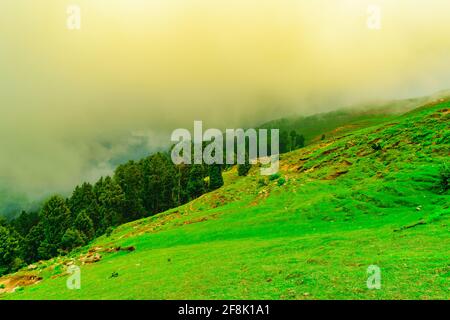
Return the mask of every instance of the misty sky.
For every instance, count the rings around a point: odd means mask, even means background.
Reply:
[[[95,179],[111,171],[111,162],[117,158],[124,158],[130,150],[152,150],[168,143],[171,131],[179,127],[192,126],[192,120],[203,120],[207,127],[232,127],[258,123],[292,113],[307,114],[370,101],[419,96],[450,88],[450,0],[231,0],[15,0],[0,2],[0,133],[1,143],[0,166],[0,186],[12,192],[24,192],[32,198],[55,192],[66,192],[82,181]],[[81,9],[81,30],[68,30],[66,26],[68,4],[78,4]],[[372,30],[367,27],[369,3],[381,7],[381,30]]]

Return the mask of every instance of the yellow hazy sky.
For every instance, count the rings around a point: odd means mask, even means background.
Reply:
[[[304,114],[335,109],[342,106],[370,101],[426,95],[450,87],[450,0],[135,0],[15,0],[0,2],[0,135],[1,141],[0,182],[13,190],[24,191],[33,196],[56,191],[66,191],[85,179],[92,179],[110,171],[110,159],[125,151],[137,136],[150,136],[149,147],[155,147],[166,143],[173,128],[190,126],[194,119],[203,120],[208,127],[229,127],[256,123],[293,113]],[[68,5],[78,5],[81,10],[81,30],[67,29]],[[367,27],[369,4],[381,9],[381,29],[375,30]]]

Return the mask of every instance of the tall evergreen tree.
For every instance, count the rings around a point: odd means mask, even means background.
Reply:
[[[66,230],[62,238],[60,247],[65,250],[68,251],[81,246],[85,244],[85,240],[83,237],[82,233],[78,230],[74,228],[71,227]]]
[[[39,254],[45,258],[56,256],[61,245],[62,238],[65,232],[71,223],[71,213],[64,199],[59,196],[53,196],[45,203],[40,213],[40,219],[43,225],[44,239],[39,249]]]
[[[38,223],[36,226],[32,227],[30,231],[26,236],[24,242],[24,257],[26,262],[29,263],[39,260],[43,258],[39,253],[39,248],[44,240],[45,238],[44,233],[44,229],[42,223]]]
[[[20,266],[21,262],[19,257],[20,253],[20,237],[17,232],[6,227],[0,225],[0,275],[8,272],[15,271],[16,268]]]
[[[71,211],[73,220],[75,220],[79,213],[84,210],[86,211],[96,227],[98,226],[101,219],[99,215],[99,209],[94,188],[91,184],[87,183],[83,183],[81,186],[77,186],[68,200],[68,204]]]
[[[21,214],[14,219],[10,222],[11,226],[23,237],[24,237],[30,232],[31,228],[38,224],[39,220],[39,217],[37,212],[30,212],[22,211]]]
[[[246,152],[245,155],[245,163],[243,164],[238,164],[238,175],[241,176],[247,176],[248,173],[251,168],[251,166],[248,152]]]
[[[86,210],[82,210],[78,215],[74,222],[74,228],[79,231],[85,243],[86,243],[93,239],[95,232],[93,223]]]
[[[181,164],[176,166],[176,178],[174,192],[174,197],[176,201],[176,205],[180,205],[185,203],[189,201],[188,183],[189,181],[190,171],[191,167],[189,165],[185,164]]]
[[[96,230],[96,234],[99,235],[104,233],[108,227],[114,226],[129,220],[126,216],[127,204],[125,195],[122,189],[118,183],[108,176],[104,179],[102,178],[96,185],[96,192],[100,206],[100,211],[101,221],[99,226]]]
[[[221,187],[224,183],[222,175],[222,169],[220,164],[214,164],[209,166],[209,190],[215,190]]]
[[[143,204],[144,182],[144,178],[141,166],[137,163],[133,161],[129,161],[126,165],[121,165],[116,169],[114,177],[115,181],[119,184],[125,195],[126,217],[127,221],[135,220],[145,216],[145,209]]]
[[[287,132],[285,131],[280,131],[279,134],[279,152],[281,153],[285,153],[289,151],[289,136]]]
[[[191,167],[189,175],[189,180],[187,184],[187,190],[189,195],[189,199],[191,200],[196,198],[202,195],[206,191],[206,187],[204,179],[204,173],[203,166],[199,164],[195,164],[191,166]]]
[[[296,144],[295,142],[296,149],[305,147],[305,137],[302,135],[297,135],[296,138]]]
[[[143,197],[145,208],[154,214],[169,209],[175,205],[174,197],[175,198],[176,175],[177,173],[175,167],[168,155],[161,153],[157,153],[145,159],[141,163],[144,174],[144,193]]]
[[[295,130],[291,130],[289,136],[289,151],[296,149],[297,136],[297,132]]]

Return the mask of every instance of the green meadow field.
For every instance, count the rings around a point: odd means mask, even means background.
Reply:
[[[281,156],[279,174],[267,177],[260,176],[258,167],[254,166],[247,177],[238,177],[235,167],[224,173],[225,186],[184,205],[156,215],[119,226],[109,236],[105,235],[68,255],[37,263],[0,279],[4,287],[16,286],[14,292],[0,294],[2,299],[450,299],[450,200],[448,192],[442,190],[442,171],[449,159],[450,143],[450,102],[442,100],[403,114],[377,118],[364,127],[356,126],[351,130],[335,130],[323,140],[310,138],[312,144]],[[68,278],[67,267],[73,263],[81,267],[81,289],[69,290],[65,284]],[[367,288],[367,267],[377,265],[381,271],[381,289]]]

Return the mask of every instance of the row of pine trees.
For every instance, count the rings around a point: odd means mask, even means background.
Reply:
[[[174,165],[167,153],[157,153],[139,161],[131,161],[117,167],[113,175],[100,178],[95,184],[83,183],[75,188],[70,197],[66,199],[56,194],[49,198],[38,212],[23,212],[12,221],[0,220],[0,274],[11,272],[27,264],[66,253],[75,248],[86,244],[97,236],[110,233],[115,226],[158,213],[183,204],[223,185],[222,170],[221,165]]]
[[[117,167],[113,175],[100,178],[96,183],[92,184],[86,182],[76,187],[68,199],[55,194],[46,201],[38,212],[23,212],[10,222],[0,218],[0,274],[11,272],[27,264],[70,252],[74,248],[84,245],[98,236],[111,233],[113,228],[121,224],[159,213],[188,202],[209,191],[219,188],[223,185],[222,170],[230,167],[226,165],[185,164],[174,165],[168,153],[159,152],[139,161],[131,161]],[[305,138],[294,131],[288,133],[281,131],[280,136],[280,153],[287,152],[304,146]],[[237,167],[239,176],[246,176],[251,167],[246,153],[246,163]]]

